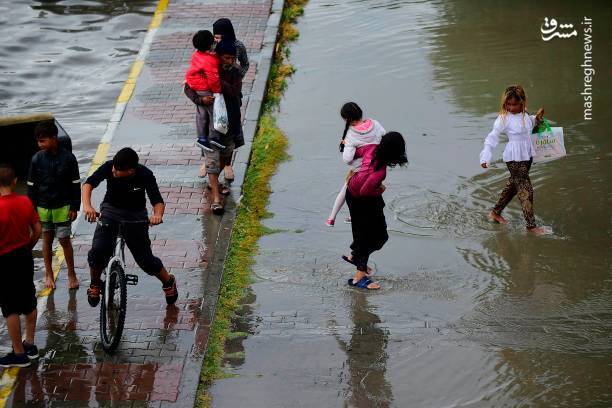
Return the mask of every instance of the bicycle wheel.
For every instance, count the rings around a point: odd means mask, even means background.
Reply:
[[[103,349],[107,352],[111,352],[116,349],[121,339],[126,315],[127,291],[125,273],[120,264],[113,264],[106,279],[110,279],[109,286],[109,293],[102,292],[100,310],[100,330]],[[109,300],[107,305],[106,298]]]

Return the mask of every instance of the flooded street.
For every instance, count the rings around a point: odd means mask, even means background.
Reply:
[[[611,406],[612,400],[612,145],[606,126],[612,100],[607,49],[612,33],[607,26],[612,10],[601,2],[504,2],[328,1],[310,0],[298,25],[301,37],[291,48],[291,60],[297,69],[282,102],[279,123],[289,139],[291,160],[281,165],[273,181],[269,209],[274,215],[265,225],[281,231],[262,238],[250,304],[236,326],[253,334],[240,343],[245,358],[227,361],[237,377],[216,381],[211,390],[215,406],[232,407],[247,395],[253,406],[441,407],[446,406]],[[372,259],[382,291],[366,294],[346,287],[352,270],[340,257],[351,242],[350,226],[341,222],[349,213],[344,207],[333,229],[323,226],[346,171],[336,147],[344,125],[338,113],[343,102],[355,100],[369,117],[377,119],[388,130],[398,130],[406,136],[409,167],[388,172],[385,196],[390,241]],[[506,209],[509,226],[493,225],[485,219],[509,175],[501,158],[504,142],[495,151],[496,162],[487,172],[479,167],[478,155],[496,117],[502,91],[514,82],[524,85],[532,112],[542,105],[553,125],[564,127],[568,158],[532,167],[536,220],[551,233],[543,237],[527,236],[517,198]],[[584,120],[583,16],[592,18],[594,70],[592,120]],[[577,37],[543,41],[541,30],[545,16],[577,27]]]
[[[15,115],[49,111],[53,113],[72,138],[74,152],[84,174],[113,111],[116,100],[127,76],[130,66],[139,50],[157,2],[153,0],[117,1],[113,0],[43,1],[18,0],[0,3],[0,35],[3,39],[0,45],[0,115]]]

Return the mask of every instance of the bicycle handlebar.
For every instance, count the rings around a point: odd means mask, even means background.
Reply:
[[[131,221],[127,221],[123,220],[125,221],[117,221],[118,224],[124,224],[122,225],[129,224],[147,224],[152,225],[149,220]],[[96,218],[99,223],[101,215],[99,212],[96,212]],[[159,224],[161,224],[163,223],[163,219],[162,219]]]

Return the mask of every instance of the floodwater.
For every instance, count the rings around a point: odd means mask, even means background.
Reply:
[[[612,9],[604,2],[544,1],[540,2],[359,0],[355,1],[310,0],[298,24],[301,36],[291,47],[291,60],[297,69],[281,105],[279,124],[288,136],[290,160],[282,164],[273,180],[269,209],[274,215],[265,225],[282,231],[262,238],[249,305],[250,336],[241,341],[242,360],[227,365],[238,376],[218,381],[210,390],[215,406],[232,406],[247,397],[251,406],[447,407],[472,406],[612,406],[612,140],[607,129],[612,94],[609,71]],[[336,147],[344,126],[338,113],[343,102],[355,100],[369,117],[377,118],[387,130],[397,130],[405,135],[410,166],[388,172],[385,195],[390,241],[372,259],[382,291],[365,293],[346,288],[351,266],[338,259],[351,242],[350,227],[340,221],[349,214],[345,207],[333,229],[323,226],[346,171]],[[509,175],[501,159],[502,145],[496,151],[497,162],[488,171],[479,168],[478,155],[494,121],[503,89],[514,82],[525,86],[531,112],[542,106],[553,124],[564,128],[568,157],[532,167],[537,223],[546,226],[548,236],[527,236],[517,198],[506,210],[509,226],[490,224],[485,217]],[[592,120],[584,120],[583,19],[592,18],[594,67]],[[578,36],[543,41],[541,30],[545,17],[576,27]]]
[[[133,0],[127,1],[105,0],[33,1],[29,0],[0,1],[0,115],[15,115],[49,111],[53,113],[71,137],[73,142],[73,151],[79,161],[82,174],[86,171],[98,143],[103,134],[131,65],[140,47],[157,2],[153,0]]]

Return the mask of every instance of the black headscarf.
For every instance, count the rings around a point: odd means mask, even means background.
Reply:
[[[219,18],[213,25],[213,35],[222,35],[224,40],[226,39],[228,40],[235,41],[236,37],[233,26],[231,22],[228,18]]]

